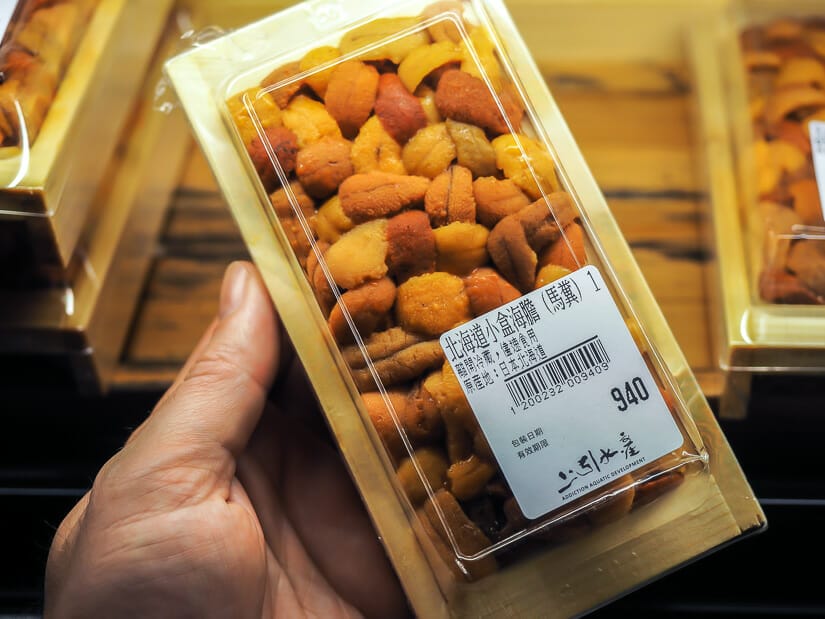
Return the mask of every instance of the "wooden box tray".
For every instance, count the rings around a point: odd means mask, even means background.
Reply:
[[[133,75],[144,75],[166,20],[173,0],[100,0],[86,29],[37,136],[32,145],[0,148],[0,249],[5,258],[0,269],[3,278],[25,273],[25,279],[36,277],[54,282],[65,281],[70,273],[69,266],[95,196],[139,86]]]
[[[16,292],[3,291],[4,301],[0,306],[0,356],[7,361],[24,358],[30,361],[19,365],[20,372],[26,371],[39,360],[44,368],[62,368],[67,383],[88,392],[98,392],[107,388],[118,361],[154,252],[156,238],[179,178],[183,163],[191,145],[185,120],[179,109],[166,114],[155,109],[156,86],[161,78],[161,64],[179,45],[178,30],[170,27],[164,42],[157,51],[153,67],[148,73],[115,157],[104,171],[104,184],[90,205],[92,220],[81,240],[78,259],[79,266],[69,286]],[[3,384],[12,385],[20,378],[14,371],[15,363],[2,363],[9,366],[2,379]],[[39,381],[50,385],[58,378],[47,373]]]

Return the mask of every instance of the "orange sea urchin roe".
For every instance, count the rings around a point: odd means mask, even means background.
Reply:
[[[465,322],[472,318],[469,301],[464,289],[464,283],[461,278],[447,273],[435,272],[412,277],[398,288],[396,311],[399,324],[410,331],[436,336]]]

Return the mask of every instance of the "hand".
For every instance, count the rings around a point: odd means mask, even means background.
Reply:
[[[312,423],[314,400],[296,368],[281,367],[283,393],[274,396],[288,404],[285,410],[268,410],[258,425],[279,366],[287,366],[275,314],[255,268],[238,262],[228,269],[221,292],[220,311],[168,392],[119,453],[103,466],[91,489],[63,521],[53,541],[46,572],[45,617],[352,617],[356,616],[397,617],[409,614],[402,592],[336,451]]]

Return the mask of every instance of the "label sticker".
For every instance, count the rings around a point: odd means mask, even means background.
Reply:
[[[819,189],[820,203],[823,213],[823,218],[825,218],[825,121],[811,121],[809,125],[812,148],[812,155],[817,183]]]
[[[17,3],[12,1],[12,2],[5,1],[0,3],[0,42],[5,39],[5,35],[12,17],[16,9]]]
[[[440,342],[524,515],[534,520],[680,447],[684,439],[597,268],[589,266],[442,335]]]

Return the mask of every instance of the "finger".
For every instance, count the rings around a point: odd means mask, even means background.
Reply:
[[[406,599],[356,490],[338,452],[300,419],[284,418],[280,430],[289,439],[282,442],[282,462],[279,472],[279,487],[286,516],[309,556],[333,588],[367,617],[404,617],[408,615]],[[342,556],[349,557],[346,562],[339,561]]]
[[[65,517],[55,533],[48,556],[46,574],[46,588],[50,591],[59,590],[63,580],[68,575],[73,546],[77,538],[79,529],[89,503],[89,493],[86,493]]]
[[[278,363],[278,372],[270,391],[269,397],[270,401],[277,397],[277,394],[285,383],[289,382],[289,374],[294,360],[297,356],[291,341],[282,323],[279,320],[279,334],[280,356]]]
[[[302,363],[296,357],[289,371],[289,380],[283,391],[281,400],[283,415],[300,420],[305,426],[314,430],[317,435],[330,442],[329,428],[322,414],[315,394]]]
[[[200,339],[170,386],[154,408],[156,409],[161,406],[174,395],[178,388],[190,373],[195,362],[201,356],[211,340],[218,323],[217,317],[209,326]],[[279,321],[278,339],[280,354],[277,366],[277,375],[273,383],[270,394],[278,390],[279,384],[289,377],[289,371],[295,358],[295,352],[283,326]],[[136,428],[127,440],[127,445],[135,439],[148,420],[148,417]]]
[[[295,532],[293,525],[286,516],[280,497],[270,483],[269,478],[253,457],[245,455],[239,461],[238,467],[239,478],[243,481],[236,483],[240,489],[245,487],[249,502],[253,505],[270,553],[267,565],[269,578],[276,586],[277,595],[266,603],[274,603],[268,616],[280,616],[288,613],[288,609],[299,607],[314,609],[312,614],[322,617],[353,617],[358,615],[348,604],[344,603],[337,592],[318,569]]]
[[[210,342],[219,323],[219,321],[216,317],[211,323],[202,336],[178,373],[172,384],[155,407],[156,409],[166,402],[177,390],[191,371],[194,364],[203,354]]]
[[[171,385],[155,406],[155,410],[165,404],[174,394],[179,386],[184,380],[189,373],[196,360],[201,356],[211,340],[219,320],[215,319],[210,325],[201,337],[195,348],[186,361]],[[149,416],[135,428],[125,443],[127,446],[137,438],[148,422],[151,416]]]
[[[170,442],[188,449],[224,449],[236,456],[243,450],[259,418],[278,365],[279,349],[279,333],[274,309],[257,271],[251,264],[237,262],[228,267],[222,288],[219,315],[211,337],[198,356],[193,358],[188,371],[170,395],[154,411],[140,433],[139,439],[150,441],[155,446]]]

